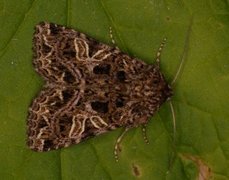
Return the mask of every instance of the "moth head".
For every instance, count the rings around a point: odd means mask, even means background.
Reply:
[[[164,102],[170,99],[173,94],[172,88],[171,87],[166,81],[163,75],[160,73],[161,75],[160,74],[160,79],[159,88],[158,86],[161,96],[161,101]]]
[[[165,84],[167,85],[164,87],[163,93],[166,101],[169,100],[170,100],[170,99],[173,94],[173,92],[171,86],[169,84]]]
[[[164,76],[161,72],[157,67],[153,66],[150,72],[151,85],[152,91],[155,97],[158,98],[161,103],[160,104],[170,99],[173,94],[172,88],[171,87],[167,82]]]

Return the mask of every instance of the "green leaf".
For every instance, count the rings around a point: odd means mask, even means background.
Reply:
[[[202,177],[224,180],[229,179],[229,113],[228,109],[229,97],[229,6],[227,1],[221,0],[162,1],[142,0],[135,1],[131,0],[89,0],[68,0],[64,1],[24,0],[18,1],[10,0],[6,1],[0,0],[0,124],[0,175],[1,179],[58,179],[189,179],[196,179]],[[109,27],[112,27],[117,45],[120,49],[149,63],[153,63],[156,52],[163,38],[167,37],[167,42],[162,54],[161,68],[167,79],[171,82],[176,73],[182,58],[185,60],[179,76],[173,87],[174,93],[172,100],[175,111],[177,128],[175,144],[173,140],[173,133],[172,116],[168,103],[164,104],[156,115],[150,119],[147,128],[147,132],[150,144],[145,144],[142,137],[140,128],[131,129],[125,137],[121,145],[122,150],[118,164],[114,159],[113,150],[115,142],[122,129],[116,130],[83,142],[65,149],[44,153],[31,152],[26,145],[26,122],[28,107],[44,83],[41,78],[35,72],[32,65],[32,38],[35,25],[41,21],[47,21],[71,27],[87,34],[104,43],[111,43],[109,36]]]

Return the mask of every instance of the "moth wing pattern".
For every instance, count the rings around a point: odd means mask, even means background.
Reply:
[[[156,65],[148,65],[142,61],[131,57],[114,47],[98,42],[82,33],[69,28],[51,23],[42,22],[36,26],[34,37],[34,58],[33,63],[36,71],[45,79],[46,83],[40,93],[34,100],[30,108],[27,123],[28,131],[28,139],[27,143],[30,148],[36,151],[48,151],[53,149],[57,149],[78,143],[87,138],[101,134],[119,127],[135,127],[148,122],[150,116],[152,116],[166,99],[171,96],[172,92],[160,71]]]

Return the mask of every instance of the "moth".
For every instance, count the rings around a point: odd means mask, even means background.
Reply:
[[[125,128],[124,132],[118,139],[115,146],[115,156],[117,161],[118,155],[118,146],[124,134],[128,129],[142,125],[146,125],[150,117],[154,115],[161,105],[171,97],[173,93],[171,87],[166,81],[160,69],[160,57],[164,42],[161,45],[157,53],[155,64],[148,64],[136,58],[131,57],[117,48],[101,43],[90,37],[73,29],[51,23],[43,22],[36,26],[33,41],[33,52],[34,50],[33,64],[37,73],[45,80],[45,84],[42,90],[33,101],[29,110],[27,122],[27,144],[31,150],[43,152],[58,149],[79,143],[90,137],[98,135],[121,127]]]

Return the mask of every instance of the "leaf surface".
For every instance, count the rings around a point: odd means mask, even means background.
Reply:
[[[0,121],[0,178],[5,179],[56,179],[169,179],[194,179],[202,177],[224,180],[229,179],[229,138],[229,93],[229,8],[228,2],[223,0],[161,1],[142,0],[136,1],[122,0],[76,0],[56,1],[33,0],[9,1],[0,0]],[[164,104],[156,115],[152,117],[147,127],[147,132],[150,144],[145,144],[142,137],[140,128],[130,130],[121,144],[122,150],[118,164],[114,161],[113,150],[115,142],[122,130],[117,130],[91,139],[65,149],[44,153],[33,152],[26,147],[26,121],[28,108],[32,100],[40,90],[44,82],[35,72],[32,65],[32,38],[35,25],[41,21],[52,22],[74,28],[102,42],[112,44],[109,35],[109,27],[112,27],[117,46],[131,56],[135,56],[149,63],[153,63],[156,52],[163,38],[167,37],[167,42],[162,54],[161,68],[168,80],[172,82],[183,56],[184,63],[179,76],[173,87],[174,91],[173,103],[176,117],[177,135],[174,144],[173,133],[172,116],[168,103]]]

